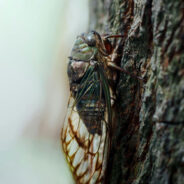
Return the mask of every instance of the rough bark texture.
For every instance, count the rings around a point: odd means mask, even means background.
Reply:
[[[91,16],[90,29],[96,30],[100,33],[116,33],[124,35],[124,42],[121,46],[122,59],[120,64],[124,69],[144,78],[142,82],[131,77],[121,72],[117,85],[117,89],[116,116],[117,120],[114,128],[112,148],[109,160],[107,179],[108,183],[117,184],[184,184],[184,87],[184,0],[90,0]]]

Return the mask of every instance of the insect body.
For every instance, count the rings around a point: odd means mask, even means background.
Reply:
[[[71,53],[71,57],[69,57],[68,70],[68,74],[70,85],[70,89],[71,93],[68,105],[68,110],[62,130],[61,137],[63,150],[77,184],[98,184],[103,183],[105,170],[107,164],[108,152],[110,145],[109,134],[112,121],[111,99],[112,93],[111,87],[109,84],[109,80],[114,78],[115,72],[110,71],[109,66],[116,67],[111,61],[113,54],[113,49],[107,37],[101,37],[97,32],[91,31],[91,32],[78,36]]]

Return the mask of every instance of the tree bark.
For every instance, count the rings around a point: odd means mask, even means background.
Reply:
[[[115,110],[116,121],[113,129],[112,146],[108,163],[108,168],[106,177],[107,183],[114,184],[184,184],[184,83],[184,0],[90,0],[90,30],[95,30],[101,33],[124,34],[123,43],[116,42],[120,47],[120,52],[121,56],[120,66],[135,75],[143,77],[144,80],[138,80],[124,73],[120,73],[116,88],[117,98]]]

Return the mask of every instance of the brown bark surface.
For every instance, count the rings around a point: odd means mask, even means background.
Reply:
[[[124,34],[124,42],[120,46],[120,52],[121,56],[120,66],[128,71],[133,73],[138,76],[142,76],[144,80],[140,81],[123,73],[120,74],[116,89],[117,94],[116,109],[116,122],[113,130],[112,147],[109,160],[107,179],[107,183],[116,184],[184,184],[184,83],[184,0],[90,0],[90,30],[95,30],[101,33]]]

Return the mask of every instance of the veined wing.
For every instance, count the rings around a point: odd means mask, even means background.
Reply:
[[[103,183],[104,172],[105,172],[108,153],[109,143],[109,133],[107,129],[107,125],[111,119],[110,100],[110,94],[105,76],[101,67],[98,71],[98,77],[94,80],[101,85],[95,87],[95,81],[91,88],[82,87],[82,91],[79,96],[77,103],[75,98],[71,95],[69,102],[67,115],[65,119],[64,125],[62,131],[62,141],[63,151],[65,152],[66,158],[69,164],[75,179],[79,184],[94,184]],[[102,105],[98,107],[98,103],[100,103],[102,97],[105,101],[104,113]],[[94,101],[94,95],[98,95],[99,101]],[[92,77],[94,79],[95,73],[94,72]],[[81,109],[81,104],[83,106]],[[85,91],[89,90],[89,92]]]
[[[69,164],[75,179],[79,184],[87,184],[87,183],[91,184],[102,183],[103,177],[105,170],[108,145],[108,138],[107,127],[105,122],[102,123],[102,135],[96,134],[90,134],[79,114],[75,106],[74,109],[72,106],[75,100],[71,96],[70,98],[68,112],[66,117],[62,131],[62,138],[61,136],[62,141],[63,151],[65,152],[66,158]]]

